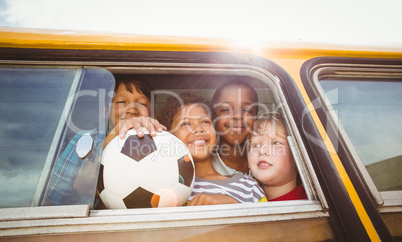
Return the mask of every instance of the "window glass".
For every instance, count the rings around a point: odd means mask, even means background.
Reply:
[[[30,206],[56,129],[73,81],[77,71],[76,69],[67,69],[1,68],[0,73],[0,147],[1,152],[0,159],[0,188],[2,196],[0,207]]]
[[[319,83],[321,84],[341,123],[348,135],[363,163],[366,167],[375,184],[380,191],[402,190],[402,146],[402,108],[402,82],[394,80],[368,81],[323,80]]]
[[[113,75],[109,72],[103,69],[85,69],[80,87],[73,97],[73,110],[70,117],[67,120],[63,138],[58,150],[53,166],[53,171],[49,178],[45,193],[41,200],[42,205],[62,205],[85,204],[93,205],[95,196],[101,155],[105,136],[111,101],[113,96],[113,92],[115,81]]]
[[[101,97],[98,93],[106,93],[113,89],[114,81],[112,75],[104,70],[73,68],[45,68],[23,67],[2,67],[0,71],[0,177],[0,192],[3,198],[0,202],[0,208],[13,207],[37,206],[50,176],[49,173],[54,167],[55,156],[60,156],[64,145],[77,133],[83,130],[94,130],[98,132],[105,129],[104,124],[99,115],[100,104],[104,105],[109,102],[106,94]],[[71,113],[72,107],[77,109]]]

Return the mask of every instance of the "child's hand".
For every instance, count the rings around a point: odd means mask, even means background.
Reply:
[[[130,118],[119,121],[119,122],[114,128],[107,136],[105,139],[104,146],[105,147],[107,146],[109,142],[113,140],[118,134],[122,140],[123,139],[128,131],[129,130],[133,128],[136,130],[137,134],[138,137],[142,137],[145,135],[144,134],[141,127],[146,127],[149,132],[151,136],[156,136],[156,131],[158,132],[162,132],[162,130],[167,130],[167,128],[161,124],[156,120],[148,117],[132,117],[134,118]]]
[[[167,130],[167,128],[161,124],[155,119],[148,117],[134,117],[132,118],[125,119],[121,121],[120,121],[118,125],[120,126],[119,133],[120,139],[126,138],[125,137],[126,133],[131,129],[135,129],[138,137],[143,137],[144,135],[143,131],[141,127],[145,127],[148,131],[151,136],[156,136],[156,131],[158,132],[162,132],[162,130]]]
[[[197,194],[188,204],[187,206],[209,205],[225,204],[229,204],[240,203],[235,199],[227,195],[213,194],[215,195],[207,194]]]

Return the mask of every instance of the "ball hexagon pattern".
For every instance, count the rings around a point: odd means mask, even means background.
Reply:
[[[98,187],[100,198],[107,208],[117,209],[118,208],[139,208],[162,207],[181,206],[187,202],[192,190],[195,176],[194,165],[191,155],[186,146],[178,138],[166,131],[159,133],[154,137],[150,136],[147,130],[143,128],[145,134],[143,138],[139,138],[134,130],[130,130],[124,140],[116,136],[105,148],[102,155]]]

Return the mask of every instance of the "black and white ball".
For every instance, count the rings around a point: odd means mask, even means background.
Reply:
[[[194,165],[191,155],[186,146],[175,136],[165,131],[159,133],[154,137],[150,136],[147,130],[143,128],[145,135],[143,138],[139,138],[134,130],[130,130],[124,140],[117,137],[112,140],[105,148],[102,155],[98,188],[101,200],[107,208],[117,209],[118,208],[140,208],[161,207],[182,206],[187,202],[192,190],[195,176]]]

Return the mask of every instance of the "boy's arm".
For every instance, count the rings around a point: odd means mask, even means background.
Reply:
[[[238,203],[240,202],[235,199],[227,195],[213,194],[197,194],[188,204],[187,206],[209,205],[226,204],[231,204]]]

